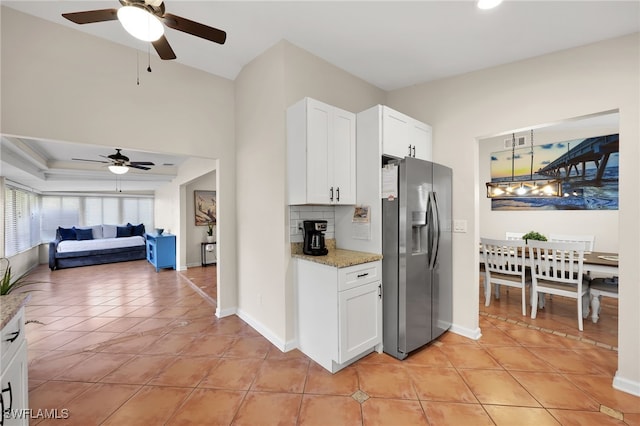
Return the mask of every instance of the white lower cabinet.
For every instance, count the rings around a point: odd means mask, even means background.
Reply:
[[[333,373],[375,350],[382,352],[382,299],[380,275],[381,261],[373,262],[342,268],[338,268],[296,258],[296,278],[298,325],[297,332],[299,349],[324,368]]]
[[[24,308],[20,308],[20,310],[15,316],[2,330],[2,347],[0,388],[1,392],[0,397],[3,419],[0,423],[4,426],[23,425],[29,425],[28,398],[27,365],[27,343],[25,338],[24,321]]]

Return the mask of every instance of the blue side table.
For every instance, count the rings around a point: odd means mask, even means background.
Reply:
[[[157,272],[162,268],[169,268],[176,269],[176,240],[175,235],[169,234],[164,234],[160,235],[147,233],[146,236],[146,249],[147,260],[155,267]]]

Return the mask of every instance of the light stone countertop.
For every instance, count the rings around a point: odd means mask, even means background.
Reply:
[[[15,316],[22,306],[26,305],[30,297],[29,293],[18,293],[16,294],[11,294],[0,296],[0,328],[4,328],[11,320]]]
[[[291,243],[291,253],[292,257],[326,265],[338,268],[342,268],[381,260],[383,256],[380,254],[340,249],[335,248],[335,240],[329,238],[326,242],[326,246],[328,250],[328,254],[323,256],[313,256],[303,254],[302,243]]]

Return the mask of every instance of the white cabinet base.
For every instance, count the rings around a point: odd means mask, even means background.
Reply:
[[[2,330],[2,369],[0,377],[0,385],[2,407],[5,411],[2,425],[6,426],[23,425],[29,425],[28,396],[28,373],[27,342],[25,338],[24,321],[24,310],[22,306],[17,314]]]
[[[372,262],[340,269],[301,259],[295,259],[295,281],[297,297],[297,323],[298,345],[300,350],[328,371],[334,373],[374,351],[382,352],[382,306],[380,282],[380,262]]]

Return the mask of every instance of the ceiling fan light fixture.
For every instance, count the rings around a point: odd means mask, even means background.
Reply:
[[[127,166],[121,165],[109,165],[108,168],[111,172],[115,174],[120,175],[127,173],[129,169]]]
[[[124,6],[118,9],[117,15],[118,19],[126,31],[134,37],[144,41],[150,42],[158,40],[164,33],[164,27],[158,18],[144,8],[136,6]]]
[[[477,6],[479,9],[486,10],[494,8],[498,6],[504,0],[478,0],[477,2]]]

